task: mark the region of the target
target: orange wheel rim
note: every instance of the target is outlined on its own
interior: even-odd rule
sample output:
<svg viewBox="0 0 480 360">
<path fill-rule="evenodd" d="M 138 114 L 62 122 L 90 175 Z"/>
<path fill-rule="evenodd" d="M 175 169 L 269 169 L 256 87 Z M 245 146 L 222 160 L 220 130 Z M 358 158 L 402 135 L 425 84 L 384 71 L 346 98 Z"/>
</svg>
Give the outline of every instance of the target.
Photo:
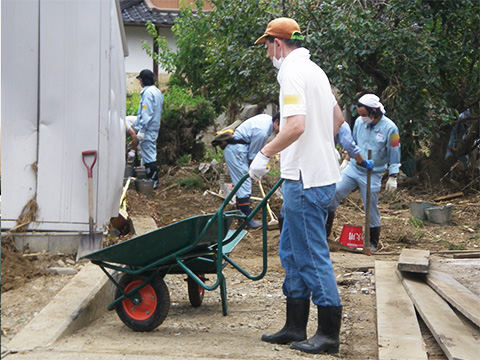
<svg viewBox="0 0 480 360">
<path fill-rule="evenodd" d="M 157 297 L 155 292 L 152 286 L 149 284 L 144 287 L 138 291 L 141 297 L 142 301 L 139 305 L 134 305 L 132 301 L 127 298 L 122 301 L 123 307 L 128 316 L 134 320 L 139 321 L 143 321 L 148 319 L 152 316 L 156 309 L 157 305 Z M 131 282 L 125 287 L 124 292 L 127 293 L 143 283 L 141 280 L 136 280 Z"/>
</svg>

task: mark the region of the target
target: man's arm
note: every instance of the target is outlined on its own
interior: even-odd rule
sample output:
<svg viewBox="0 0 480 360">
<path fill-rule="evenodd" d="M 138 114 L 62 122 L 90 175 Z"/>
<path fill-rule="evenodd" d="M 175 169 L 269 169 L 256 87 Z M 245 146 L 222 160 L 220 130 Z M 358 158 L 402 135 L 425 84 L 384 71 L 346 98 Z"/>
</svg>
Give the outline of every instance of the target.
<svg viewBox="0 0 480 360">
<path fill-rule="evenodd" d="M 294 142 L 302 135 L 305 130 L 305 115 L 296 115 L 287 118 L 286 122 L 276 137 L 261 150 L 261 151 L 265 156 L 270 157 L 280 152 L 286 148 Z"/>
<path fill-rule="evenodd" d="M 138 142 L 137 136 L 135 132 L 132 127 L 129 127 L 128 131 L 130 136 L 131 136 L 132 142 L 132 150 L 134 150 L 134 152 L 137 148 Z"/>
<path fill-rule="evenodd" d="M 334 137 L 336 136 L 340 128 L 344 122 L 344 117 L 342 112 L 341 109 L 337 103 L 334 108 Z"/>
</svg>

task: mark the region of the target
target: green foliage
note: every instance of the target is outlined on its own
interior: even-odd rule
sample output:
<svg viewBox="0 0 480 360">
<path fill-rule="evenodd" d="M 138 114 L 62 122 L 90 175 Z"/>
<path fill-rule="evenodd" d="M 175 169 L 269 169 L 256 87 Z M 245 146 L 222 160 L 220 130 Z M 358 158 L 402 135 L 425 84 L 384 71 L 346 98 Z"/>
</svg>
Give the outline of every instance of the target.
<svg viewBox="0 0 480 360">
<path fill-rule="evenodd" d="M 129 116 L 136 116 L 138 111 L 139 104 L 141 99 L 141 97 L 140 93 L 127 93 L 126 100 L 126 115 Z"/>
<path fill-rule="evenodd" d="M 422 227 L 424 226 L 423 221 L 412 216 L 408 221 L 410 224 L 417 228 Z"/>
<path fill-rule="evenodd" d="M 172 85 L 164 95 L 164 104 L 158 140 L 158 145 L 157 160 L 159 164 L 165 164 L 172 165 L 176 164 L 178 159 L 188 155 L 194 161 L 203 159 L 205 152 L 205 145 L 201 142 L 200 133 L 214 123 L 215 115 L 211 102 L 198 95 L 192 95 L 187 89 Z"/>
<path fill-rule="evenodd" d="M 191 161 L 191 155 L 189 154 L 184 154 L 178 159 L 177 164 L 180 166 L 188 165 Z"/>
<path fill-rule="evenodd" d="M 325 70 L 331 82 L 339 91 L 339 101 L 349 109 L 363 92 L 373 92 L 380 96 L 387 110 L 387 115 L 399 126 L 402 142 L 402 160 L 406 173 L 415 173 L 416 157 L 422 142 L 432 148 L 428 153 L 441 159 L 444 155 L 451 125 L 460 112 L 470 107 L 477 118 L 472 136 L 478 136 L 480 66 L 478 49 L 480 41 L 480 3 L 476 0 L 449 1 L 445 0 L 323 0 L 302 0 L 287 3 L 283 14 L 282 7 L 283 1 L 275 0 L 266 2 L 254 0 L 235 1 L 211 0 L 216 10 L 211 12 L 193 12 L 192 8 L 184 7 L 173 28 L 177 41 L 177 49 L 175 53 L 168 49 L 165 39 L 156 39 L 161 50 L 158 56 L 152 55 L 161 65 L 174 71 L 170 83 L 188 88 L 195 95 L 199 94 L 211 100 L 217 113 L 225 109 L 230 113 L 229 123 L 238 112 L 242 104 L 247 101 L 261 105 L 278 101 L 278 86 L 273 66 L 267 57 L 263 46 L 253 46 L 255 39 L 262 35 L 269 21 L 283 15 L 295 18 L 299 23 L 305 36 L 305 45 L 310 51 L 313 59 Z M 202 1 L 197 1 L 197 8 L 202 9 Z"/>
<path fill-rule="evenodd" d="M 203 179 L 199 176 L 191 176 L 193 177 L 189 177 L 182 179 L 178 180 L 179 185 L 187 189 L 196 189 L 205 190 L 207 187 Z"/>
<path fill-rule="evenodd" d="M 318 62 L 329 76 L 332 84 L 338 88 L 343 97 L 343 103 L 348 105 L 355 104 L 359 94 L 369 91 L 379 95 L 387 110 L 387 115 L 399 126 L 402 142 L 402 158 L 405 162 L 414 157 L 422 139 L 428 138 L 441 140 L 434 142 L 435 154 L 441 158 L 445 152 L 438 152 L 438 145 L 445 147 L 451 122 L 467 107 L 478 107 L 478 89 L 480 82 L 480 68 L 478 48 L 480 40 L 480 6 L 478 1 L 470 0 L 457 1 L 403 0 L 378 1 L 336 0 L 323 1 L 320 6 L 316 0 L 299 1 L 292 9 L 305 32 L 307 47 L 311 50 L 314 61 Z"/>
</svg>

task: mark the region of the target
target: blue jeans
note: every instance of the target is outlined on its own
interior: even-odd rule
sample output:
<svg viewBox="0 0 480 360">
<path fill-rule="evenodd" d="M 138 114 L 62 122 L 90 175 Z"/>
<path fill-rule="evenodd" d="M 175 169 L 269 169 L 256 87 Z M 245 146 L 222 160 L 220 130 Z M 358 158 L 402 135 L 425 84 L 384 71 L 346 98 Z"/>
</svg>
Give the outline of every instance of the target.
<svg viewBox="0 0 480 360">
<path fill-rule="evenodd" d="M 286 273 L 283 288 L 284 295 L 289 298 L 297 298 L 306 300 L 312 298 L 313 303 L 318 306 L 340 306 L 341 304 L 328 246 L 325 225 L 328 212 L 328 206 L 332 200 L 335 192 L 335 184 L 307 189 L 303 189 L 303 183 L 301 179 L 299 181 L 285 180 L 282 186 L 284 201 L 282 209 L 284 220 L 279 247 L 279 253 L 281 261 Z"/>
</svg>

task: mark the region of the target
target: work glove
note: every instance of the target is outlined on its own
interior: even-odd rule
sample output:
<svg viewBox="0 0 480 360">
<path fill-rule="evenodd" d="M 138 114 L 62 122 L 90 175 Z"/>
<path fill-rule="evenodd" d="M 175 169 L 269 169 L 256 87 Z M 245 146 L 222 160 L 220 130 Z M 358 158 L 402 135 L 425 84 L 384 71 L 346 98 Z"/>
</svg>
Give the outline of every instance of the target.
<svg viewBox="0 0 480 360">
<path fill-rule="evenodd" d="M 349 162 L 348 160 L 344 159 L 340 166 L 340 170 L 342 171 L 348 166 Z"/>
<path fill-rule="evenodd" d="M 391 192 L 395 191 L 397 188 L 397 178 L 390 176 L 387 181 L 386 186 L 386 191 Z"/>
<path fill-rule="evenodd" d="M 144 140 L 145 136 L 146 135 L 142 132 L 139 132 L 137 135 L 138 142 L 139 140 L 140 142 Z"/>
<path fill-rule="evenodd" d="M 134 159 L 135 157 L 135 149 L 134 151 L 133 149 L 129 151 L 127 155 L 127 161 L 130 161 Z"/>
<path fill-rule="evenodd" d="M 366 168 L 368 170 L 372 170 L 374 166 L 374 164 L 373 160 L 363 160 L 360 164 L 359 162 L 359 166 Z"/>
<path fill-rule="evenodd" d="M 249 173 L 251 178 L 255 181 L 257 181 L 261 179 L 269 170 L 267 167 L 270 158 L 266 156 L 260 151 L 257 154 L 253 160 L 250 166 Z"/>
</svg>

